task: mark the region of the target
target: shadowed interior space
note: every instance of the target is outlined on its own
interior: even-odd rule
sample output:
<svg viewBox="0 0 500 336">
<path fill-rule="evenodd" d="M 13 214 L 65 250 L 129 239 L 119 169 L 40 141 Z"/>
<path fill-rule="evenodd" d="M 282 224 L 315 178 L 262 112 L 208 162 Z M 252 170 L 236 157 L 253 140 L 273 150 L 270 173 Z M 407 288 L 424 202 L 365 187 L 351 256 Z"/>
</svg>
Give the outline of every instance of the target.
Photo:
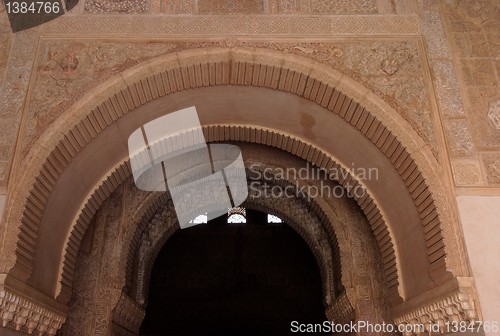
<svg viewBox="0 0 500 336">
<path fill-rule="evenodd" d="M 222 216 L 209 222 L 176 232 L 166 243 L 158 255 L 152 271 L 146 316 L 141 327 L 141 335 L 275 335 L 290 335 L 290 323 L 295 320 L 305 323 L 320 323 L 326 320 L 323 304 L 320 272 L 315 259 L 308 246 L 296 232 L 285 223 L 269 223 L 267 214 L 246 209 L 246 223 L 228 223 L 228 216 Z"/>
</svg>

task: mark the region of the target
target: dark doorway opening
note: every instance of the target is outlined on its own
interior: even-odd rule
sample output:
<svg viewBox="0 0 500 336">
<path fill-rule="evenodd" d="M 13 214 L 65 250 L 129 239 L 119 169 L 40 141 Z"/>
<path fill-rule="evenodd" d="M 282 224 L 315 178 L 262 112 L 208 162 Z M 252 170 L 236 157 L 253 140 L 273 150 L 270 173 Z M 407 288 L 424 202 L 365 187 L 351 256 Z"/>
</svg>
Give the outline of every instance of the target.
<svg viewBox="0 0 500 336">
<path fill-rule="evenodd" d="M 267 214 L 255 211 L 246 210 L 246 223 L 229 223 L 226 215 L 204 224 L 177 231 L 167 242 L 158 255 L 152 271 L 146 316 L 141 328 L 141 335 L 197 336 L 210 335 L 263 335 L 267 336 L 297 334 L 291 332 L 291 321 L 303 323 L 321 323 L 326 320 L 323 304 L 320 273 L 315 259 L 308 246 L 298 234 L 285 223 L 268 223 Z M 323 335 L 320 333 L 308 333 L 308 335 Z"/>
</svg>

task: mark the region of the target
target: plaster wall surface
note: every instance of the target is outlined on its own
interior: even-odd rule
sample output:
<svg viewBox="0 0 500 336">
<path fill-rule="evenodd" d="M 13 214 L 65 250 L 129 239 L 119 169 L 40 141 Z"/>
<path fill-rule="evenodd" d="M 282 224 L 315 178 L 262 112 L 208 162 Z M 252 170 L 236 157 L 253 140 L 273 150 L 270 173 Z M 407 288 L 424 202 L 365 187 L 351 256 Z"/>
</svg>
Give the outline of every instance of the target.
<svg viewBox="0 0 500 336">
<path fill-rule="evenodd" d="M 484 321 L 495 322 L 499 323 L 500 311 L 500 288 L 498 285 L 500 282 L 500 264 L 498 261 L 500 254 L 500 246 L 498 242 L 500 235 L 500 196 L 458 196 L 457 199 L 460 214 L 463 227 L 465 240 L 481 306 Z M 495 336 L 500 335 L 500 332 L 485 332 L 486 336 Z"/>
</svg>

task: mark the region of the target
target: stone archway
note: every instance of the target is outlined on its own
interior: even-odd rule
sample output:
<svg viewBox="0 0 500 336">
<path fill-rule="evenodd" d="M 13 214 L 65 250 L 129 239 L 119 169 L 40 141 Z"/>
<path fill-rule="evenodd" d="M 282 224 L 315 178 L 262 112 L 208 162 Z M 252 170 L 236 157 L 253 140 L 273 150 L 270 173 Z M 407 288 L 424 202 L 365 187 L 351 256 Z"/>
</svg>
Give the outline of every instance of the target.
<svg viewBox="0 0 500 336">
<path fill-rule="evenodd" d="M 63 335 L 76 335 L 95 332 L 108 332 L 112 329 L 119 335 L 136 334 L 145 312 L 138 302 L 136 285 L 146 286 L 141 292 L 147 291 L 148 273 L 160 248 L 178 228 L 174 211 L 168 197 L 164 194 L 136 192 L 132 182 L 127 181 L 105 203 L 94 219 L 99 226 L 92 229 L 97 231 L 95 240 L 104 246 L 94 247 L 88 257 L 79 256 L 77 285 L 67 325 L 63 329 Z M 345 323 L 355 318 L 380 323 L 391 320 L 388 304 L 382 303 L 387 299 L 383 271 L 375 240 L 364 217 L 354 201 L 346 197 L 329 201 L 329 210 L 336 215 L 335 223 L 329 222 L 316 203 L 319 199 L 308 201 L 304 199 L 275 199 L 271 202 L 265 199 L 252 198 L 246 203 L 247 207 L 275 213 L 285 218 L 307 243 L 317 258 L 322 275 L 324 288 L 329 280 L 341 282 L 332 289 L 333 299 L 325 298 L 325 310 L 328 318 L 339 323 Z M 288 167 L 300 164 L 305 167 L 304 161 L 278 150 L 249 144 L 240 144 L 247 160 L 255 160 L 265 153 Z M 133 218 L 129 223 L 123 223 L 123 203 L 138 208 L 137 214 L 142 217 L 139 222 Z M 154 237 L 146 254 L 141 256 L 141 239 L 128 241 L 124 236 L 145 238 Z M 104 257 L 105 262 L 98 267 L 106 274 L 101 274 L 101 280 L 88 282 L 89 274 Z M 133 260 L 130 268 L 116 260 L 120 254 L 128 256 L 125 260 Z M 328 238 L 337 240 L 335 233 L 339 232 L 338 253 Z M 131 282 L 118 276 L 124 265 Z M 339 279 L 334 279 L 338 268 L 342 268 Z M 141 259 L 145 260 L 143 269 L 138 269 Z M 96 257 L 97 250 L 101 250 L 103 258 Z M 113 249 L 120 245 L 124 249 L 120 252 Z M 282 181 L 279 183 L 296 183 L 293 181 Z M 137 281 L 140 276 L 144 277 L 145 281 Z M 144 205 L 149 211 L 141 211 Z M 128 227 L 122 231 L 119 227 Z M 328 296 L 328 287 L 324 293 Z M 335 288 L 341 289 L 335 293 Z M 141 233 L 136 235 L 131 232 Z"/>
<path fill-rule="evenodd" d="M 172 111 L 180 99 L 197 95 L 212 88 L 224 91 L 247 87 L 253 92 L 264 92 L 268 100 L 284 94 L 290 102 L 286 107 L 307 105 L 321 120 L 321 126 L 313 131 L 301 121 L 299 111 L 294 110 L 296 123 L 277 125 L 272 122 L 284 110 L 277 108 L 265 118 L 256 114 L 252 120 L 238 119 L 243 116 L 235 113 L 236 121 L 224 121 L 228 116 L 213 114 L 204 124 L 208 141 L 240 140 L 265 144 L 283 149 L 321 167 L 339 166 L 345 169 L 349 162 L 362 162 L 363 155 L 349 156 L 348 146 L 337 146 L 327 140 L 328 127 L 336 123 L 341 126 L 337 131 L 368 155 L 366 165 L 384 162 L 385 179 L 393 183 L 390 190 L 369 181 L 360 181 L 350 174 L 338 181 L 345 185 L 360 185 L 368 190 L 368 196 L 357 200 L 368 219 L 384 256 L 393 309 L 401 318 L 401 323 L 407 323 L 415 307 L 410 300 L 421 296 L 429 306 L 442 298 L 461 294 L 466 303 L 473 307 L 470 281 L 461 279 L 469 276 L 462 245 L 454 239 L 456 229 L 446 188 L 439 179 L 439 165 L 429 149 L 413 130 L 396 112 L 365 88 L 332 69 L 303 58 L 264 50 L 235 47 L 193 50 L 164 56 L 136 67 L 105 83 L 67 111 L 40 139 L 23 164 L 29 168 L 14 189 L 7 208 L 8 243 L 3 250 L 3 271 L 8 273 L 6 285 L 24 292 L 36 292 L 50 314 L 57 316 L 49 323 L 57 325 L 64 317 L 67 303 L 71 296 L 76 259 L 83 237 L 95 213 L 109 196 L 130 174 L 123 148 L 117 148 L 113 155 L 104 157 L 95 148 L 120 134 L 120 127 L 129 122 L 137 125 L 151 117 L 151 107 L 168 101 L 171 105 L 162 112 Z M 84 182 L 68 196 L 60 187 L 68 184 L 78 173 L 74 168 L 80 165 Z M 469 319 L 475 310 L 459 308 L 460 318 Z M 54 217 L 61 206 L 67 210 L 56 222 Z M 95 160 L 92 168 L 83 164 L 89 158 Z M 447 281 L 442 289 L 436 283 Z M 396 189 L 398 197 L 390 196 Z M 17 315 L 13 314 L 11 320 L 17 320 Z"/>
</svg>

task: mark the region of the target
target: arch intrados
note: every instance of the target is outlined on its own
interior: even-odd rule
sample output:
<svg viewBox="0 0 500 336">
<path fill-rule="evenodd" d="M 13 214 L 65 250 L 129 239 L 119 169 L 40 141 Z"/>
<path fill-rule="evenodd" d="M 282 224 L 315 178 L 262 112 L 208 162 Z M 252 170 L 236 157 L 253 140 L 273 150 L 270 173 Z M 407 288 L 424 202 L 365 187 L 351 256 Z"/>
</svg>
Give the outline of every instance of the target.
<svg viewBox="0 0 500 336">
<path fill-rule="evenodd" d="M 229 125 L 225 125 L 218 128 L 212 127 L 207 127 L 207 140 L 224 140 L 226 136 L 228 140 L 232 140 L 230 129 L 241 129 L 240 135 L 242 137 L 235 140 L 255 141 L 258 142 L 266 141 L 267 134 L 275 134 L 280 143 L 281 148 L 310 160 L 316 159 L 314 163 L 332 167 L 335 163 L 328 158 L 325 153 L 316 149 L 311 144 L 306 144 L 303 140 L 295 138 L 287 137 L 282 134 L 268 130 L 263 130 L 257 127 L 232 127 Z M 74 160 L 69 167 L 74 167 L 87 174 L 82 180 L 84 182 L 86 177 L 88 185 L 94 180 L 99 180 L 103 174 L 113 176 L 112 172 L 106 171 L 97 172 L 95 177 L 91 177 L 90 173 L 94 166 L 94 162 L 88 161 L 88 155 L 99 148 L 105 148 L 105 141 L 109 138 L 115 139 L 116 133 L 112 133 L 116 128 L 110 128 L 107 133 L 103 133 L 103 137 L 94 139 L 96 140 L 82 151 L 82 155 Z M 93 198 L 89 199 L 87 212 L 83 210 L 84 216 L 88 219 L 92 217 L 92 209 L 98 209 L 100 201 L 106 199 L 106 194 L 102 194 L 102 190 L 94 193 Z M 51 200 L 53 208 L 63 207 L 70 214 L 71 204 L 66 204 L 71 200 L 68 195 L 60 194 L 58 199 L 55 198 Z M 105 168 L 113 165 L 113 161 L 118 158 L 111 155 L 112 151 L 106 151 L 98 155 L 102 155 L 100 159 L 94 158 Z M 73 170 L 68 170 L 59 181 L 61 187 L 69 184 L 77 176 Z M 373 198 L 370 200 L 366 198 L 362 200 L 365 206 L 365 211 L 368 215 L 375 209 L 377 209 L 376 205 L 372 202 Z M 375 210 L 374 214 L 370 217 L 375 224 L 382 225 L 383 219 L 378 210 Z M 71 248 L 78 247 L 80 244 L 70 240 L 67 244 Z M 72 231 L 77 234 L 85 231 L 86 224 L 80 228 Z M 44 258 L 53 260 L 54 256 L 45 253 L 38 258 Z M 68 251 L 65 253 L 71 258 L 76 255 L 77 251 Z M 123 147 L 121 157 L 118 153 L 120 159 L 127 155 L 127 150 Z M 92 189 L 85 193 L 76 191 L 74 188 L 71 192 L 83 195 L 90 193 Z M 47 223 L 55 223 L 55 220 L 50 220 L 50 216 L 45 218 Z M 337 131 L 341 134 L 348 131 L 353 132 L 353 130 L 345 129 Z M 79 205 L 85 201 L 83 199 L 77 203 L 73 205 L 80 207 Z M 392 262 L 395 270 L 395 259 L 391 258 L 388 262 Z M 119 125 L 128 119 L 125 117 L 118 122 Z M 342 182 L 348 183 L 353 180 L 351 177 Z M 65 276 L 62 283 L 66 282 L 71 279 Z M 54 240 L 54 235 L 50 234 L 51 244 Z M 63 223 L 65 222 L 58 214 L 58 219 Z M 346 136 L 346 138 L 352 138 L 356 135 L 355 135 Z M 76 187 L 85 187 L 84 183 Z M 68 265 L 70 269 L 74 269 L 72 265 Z M 121 141 L 126 144 L 126 138 Z M 387 230 L 384 236 L 390 234 Z M 393 254 L 393 249 L 388 251 Z M 268 145 L 274 145 L 271 141 Z M 392 179 L 398 179 L 395 175 Z M 402 184 L 400 188 L 405 188 Z M 106 190 L 106 185 L 102 189 Z M 392 272 L 394 277 L 396 272 Z M 109 163 L 105 163 L 107 159 Z M 121 166 L 126 168 L 126 165 Z M 124 173 L 129 175 L 129 172 Z M 112 190 L 112 188 L 107 189 Z"/>
<path fill-rule="evenodd" d="M 142 202 L 138 205 L 138 209 L 133 215 L 131 219 L 131 227 L 136 228 L 133 235 L 130 239 L 125 239 L 125 243 L 130 240 L 131 247 L 127 247 L 126 250 L 132 251 L 126 256 L 126 260 L 128 260 L 128 266 L 123 268 L 127 270 L 126 279 L 127 277 L 127 285 L 130 285 L 130 280 L 132 268 L 131 262 L 134 257 L 132 253 L 138 248 L 137 244 L 138 244 L 141 232 L 145 231 L 148 224 L 153 218 L 153 217 L 158 215 L 158 211 L 170 198 L 168 192 L 162 193 L 153 192 L 148 194 Z M 336 242 L 337 240 L 334 227 L 330 225 L 328 216 L 323 213 L 322 208 L 327 205 L 320 206 L 316 203 L 317 199 L 310 199 L 307 201 L 312 213 L 318 216 L 318 220 L 322 225 L 324 230 L 330 243 Z M 297 187 L 296 182 L 298 181 L 284 180 L 277 181 L 273 179 L 272 181 L 266 179 L 266 180 L 262 182 L 273 183 L 276 185 L 288 186 L 295 188 Z M 265 211 L 272 213 L 276 213 L 272 207 L 267 207 Z M 287 215 L 284 212 L 279 214 L 282 217 Z M 247 176 L 249 176 L 249 171 L 247 168 Z M 241 146 L 241 143 L 236 143 L 240 146 Z"/>
<path fill-rule="evenodd" d="M 119 268 L 126 270 L 126 274 L 122 275 L 121 279 L 126 278 L 125 282 L 127 288 L 131 288 L 132 283 L 133 261 L 138 250 L 141 235 L 148 230 L 149 223 L 159 220 L 160 217 L 167 218 L 166 209 L 160 210 L 168 203 L 170 198 L 168 193 L 152 193 L 144 197 L 144 201 L 139 204 L 138 209 L 131 219 L 130 227 L 135 228 L 131 236 L 124 240 L 125 246 L 123 254 L 121 258 L 123 267 Z M 334 221 L 340 222 L 341 218 L 333 218 L 324 213 L 323 208 L 329 206 L 324 204 L 320 205 L 317 203 L 318 199 L 305 199 L 300 197 L 296 200 L 290 200 L 290 202 L 299 202 L 299 206 L 307 213 L 315 217 L 314 222 L 319 224 L 331 248 L 334 255 L 334 259 L 337 271 L 341 269 L 341 264 L 348 265 L 346 260 L 342 261 L 337 238 L 335 231 L 338 225 L 334 225 Z M 254 208 L 265 212 L 278 214 L 281 218 L 286 218 L 289 223 L 296 223 L 295 219 L 285 212 L 285 207 L 279 207 L 274 204 L 274 198 L 271 206 L 264 203 L 259 199 L 249 198 L 245 204 L 252 204 L 250 208 Z M 288 186 L 295 188 L 299 187 L 296 180 L 291 180 L 262 179 L 258 181 L 273 185 Z M 302 229 L 303 225 L 296 224 L 294 228 L 304 239 L 308 244 L 313 252 L 315 251 L 308 233 Z M 340 279 L 341 274 L 335 271 L 335 278 Z M 343 242 L 345 247 L 349 244 L 347 242 Z M 247 177 L 250 172 L 247 168 Z M 127 260 L 126 266 L 123 260 Z M 281 205 L 284 200 L 280 200 Z M 173 208 L 169 210 L 173 213 Z M 257 180 L 251 179 L 252 182 Z M 249 160 L 253 160 L 251 156 Z M 240 143 L 240 146 L 245 145 Z"/>
<path fill-rule="evenodd" d="M 296 138 L 287 137 L 280 133 L 258 127 L 222 125 L 219 127 L 207 127 L 207 141 L 238 140 L 261 142 L 267 142 L 266 137 L 271 140 L 266 134 L 275 134 L 276 140 L 281 148 L 309 160 L 316 164 L 328 166 L 331 163 L 330 167 L 334 164 L 323 151 L 316 149 L 314 145 L 307 144 L 304 140 Z M 95 163 L 86 160 L 89 154 L 98 149 L 106 148 L 106 142 L 108 138 L 116 139 L 116 135 L 115 128 L 110 128 L 107 132 L 103 133 L 103 137 L 98 139 L 84 149 L 81 156 L 74 159 L 70 166 L 83 172 L 90 172 Z M 127 151 L 125 147 L 118 156 L 113 158 L 111 150 L 101 153 L 101 158 L 97 160 L 102 166 L 104 170 L 97 174 L 95 178 L 91 178 L 87 175 L 79 179 L 81 180 L 88 179 L 88 184 L 95 180 L 99 180 L 101 175 L 114 175 L 105 168 L 113 165 L 113 160 L 120 159 L 127 155 Z M 93 196 L 95 196 L 87 201 L 88 208 L 86 212 L 83 208 L 84 217 L 91 219 L 93 209 L 97 209 L 100 202 L 106 198 L 106 194 L 103 194 L 102 190 L 113 190 L 106 185 L 102 188 L 96 187 L 88 191 L 89 195 L 94 189 Z M 373 212 L 371 218 L 374 223 L 381 225 L 383 219 L 374 203 L 373 204 L 373 196 L 371 200 L 367 198 L 361 200 L 365 205 L 365 212 Z M 61 194 L 58 199 L 56 198 L 50 200 L 55 208 L 62 207 L 70 213 L 71 205 L 65 195 Z M 61 187 L 69 184 L 76 176 L 74 170 L 69 170 L 63 174 L 59 182 Z M 79 246 L 78 241 L 75 243 L 72 239 L 66 243 L 70 249 Z M 231 129 L 236 130 L 240 129 L 240 137 L 231 137 Z M 72 230 L 77 234 L 85 231 L 86 225 L 83 225 L 81 228 Z M 76 255 L 76 251 L 66 251 L 70 258 Z M 53 260 L 51 255 L 45 253 L 39 258 L 49 258 Z M 350 177 L 341 182 L 347 184 L 354 179 Z M 48 217 L 45 219 L 47 223 L 52 223 L 56 222 Z M 339 134 L 349 131 L 354 132 L 350 129 L 344 129 L 343 131 L 339 129 Z M 75 206 L 84 203 L 83 199 L 77 203 L 74 203 Z M 50 234 L 51 244 L 54 240 L 54 235 Z M 118 123 L 120 123 L 127 120 L 125 116 Z M 70 278 L 64 277 L 62 282 L 66 282 Z M 53 217 L 57 214 L 60 216 L 59 212 L 52 212 Z M 78 192 L 75 187 L 71 193 Z M 353 139 L 354 135 L 345 137 Z M 390 233 L 386 230 L 385 237 Z M 267 144 L 273 146 L 272 141 Z M 86 186 L 84 183 L 78 187 Z M 394 263 L 394 258 L 389 260 Z M 125 137 L 122 142 L 126 143 Z M 391 180 L 397 178 L 395 175 Z M 87 194 L 80 191 L 82 195 Z M 130 172 L 125 172 L 125 174 L 130 174 Z M 402 184 L 400 188 L 405 188 Z M 70 269 L 74 267 L 68 265 Z M 416 212 L 414 217 L 417 218 Z M 389 253 L 393 253 L 392 249 Z"/>
<path fill-rule="evenodd" d="M 145 208 L 141 205 L 138 211 L 136 212 L 140 214 L 149 213 L 147 214 L 152 214 L 152 212 Z M 222 133 L 229 128 L 232 128 L 229 126 L 222 126 L 219 128 Z M 119 170 L 123 167 L 127 165 L 123 165 L 118 167 L 118 171 L 120 171 L 120 172 L 115 175 L 119 176 L 123 174 L 124 173 Z M 319 211 L 322 209 L 318 206 L 314 204 L 313 203 L 310 207 L 315 208 Z M 328 221 L 329 219 L 324 216 L 325 215 L 319 214 L 318 214 L 322 219 L 324 221 Z M 75 243 L 71 244 L 68 244 L 68 247 L 75 246 L 79 245 L 77 244 L 79 243 Z M 130 269 L 130 263 L 132 259 L 130 255 L 128 258 L 129 264 L 128 268 Z M 137 242 L 138 238 L 137 236 L 133 238 L 133 242 Z M 66 264 L 72 260 L 68 258 L 65 260 L 65 264 Z M 69 266 L 65 271 L 71 270 L 73 268 L 72 264 L 70 268 Z M 396 291 L 393 295 L 397 296 L 397 284 L 395 287 Z M 127 176 L 131 175 L 129 171 L 126 172 Z M 82 228 L 74 231 L 79 231 L 84 230 L 84 228 Z M 220 134 L 220 132 L 213 132 L 213 134 Z M 75 253 L 68 253 L 69 257 Z M 222 138 L 217 138 L 221 141 L 225 139 Z M 209 137 L 207 137 L 208 140 L 212 139 Z M 108 180 L 112 180 L 112 178 L 108 178 Z M 392 259 L 388 262 L 396 260 Z M 386 263 L 386 265 L 391 265 L 388 263 Z M 154 202 L 153 200 L 150 202 Z M 392 253 L 394 252 L 392 249 Z M 393 279 L 389 279 L 390 281 Z M 89 217 L 91 217 L 90 214 Z M 296 146 L 291 146 L 294 147 Z"/>
</svg>

